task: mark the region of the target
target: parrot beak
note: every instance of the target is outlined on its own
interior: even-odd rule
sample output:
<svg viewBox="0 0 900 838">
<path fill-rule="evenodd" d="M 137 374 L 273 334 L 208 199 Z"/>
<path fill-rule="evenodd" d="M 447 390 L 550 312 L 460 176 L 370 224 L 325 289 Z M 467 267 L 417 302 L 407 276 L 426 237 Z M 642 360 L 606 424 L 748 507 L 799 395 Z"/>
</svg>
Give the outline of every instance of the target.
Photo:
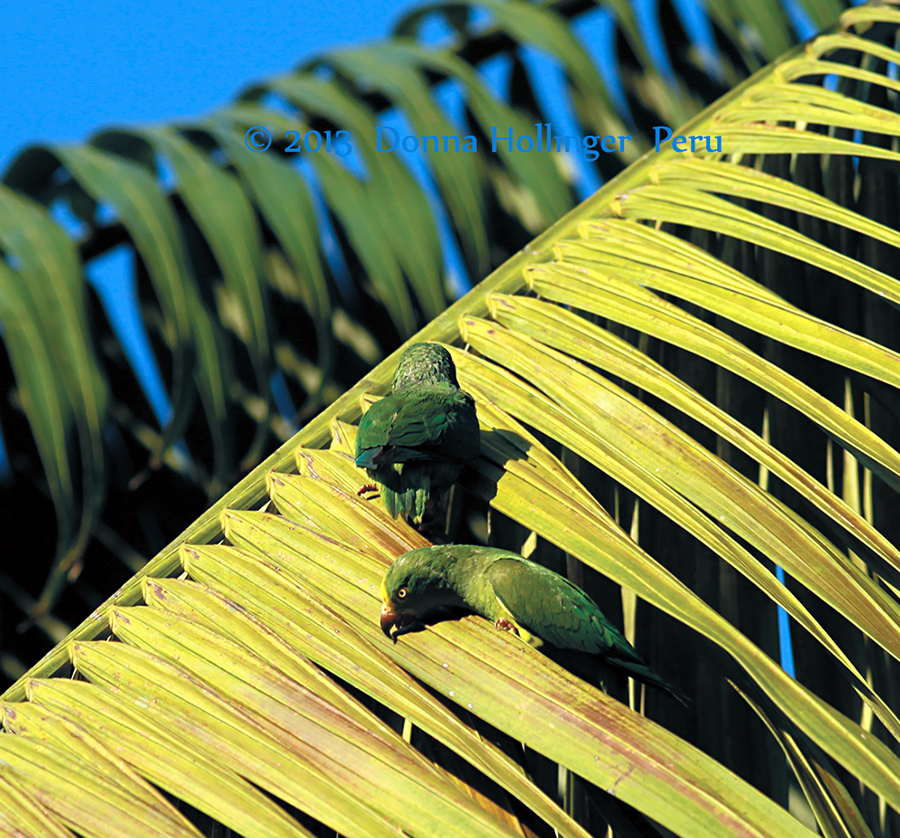
<svg viewBox="0 0 900 838">
<path fill-rule="evenodd" d="M 380 622 L 381 628 L 383 632 L 389 639 L 393 639 L 396 643 L 396 639 L 392 638 L 391 629 L 399 622 L 399 617 L 388 603 L 384 603 L 381 611 Z"/>
<path fill-rule="evenodd" d="M 394 609 L 393 604 L 388 601 L 383 603 L 380 619 L 381 628 L 384 634 L 395 643 L 397 642 L 397 637 L 407 632 L 403 631 L 413 624 L 417 623 L 416 615 L 411 613 L 397 613 Z M 396 632 L 392 634 L 393 628 L 397 628 Z"/>
</svg>

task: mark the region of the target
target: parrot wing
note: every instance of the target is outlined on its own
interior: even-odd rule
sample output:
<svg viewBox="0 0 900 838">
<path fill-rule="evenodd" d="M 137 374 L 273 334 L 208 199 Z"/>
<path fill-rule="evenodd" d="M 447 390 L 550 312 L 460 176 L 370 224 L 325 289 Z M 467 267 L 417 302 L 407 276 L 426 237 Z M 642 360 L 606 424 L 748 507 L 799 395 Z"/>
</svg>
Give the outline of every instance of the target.
<svg viewBox="0 0 900 838">
<path fill-rule="evenodd" d="M 560 649 L 598 656 L 605 663 L 668 693 L 687 706 L 687 694 L 662 679 L 644 662 L 624 636 L 603 614 L 597 605 L 586 593 L 563 577 L 529 560 L 502 559 L 486 569 L 485 574 L 496 604 L 493 612 L 486 615 L 492 619 L 505 618 L 516 626 L 522 639 L 534 646 L 540 647 L 542 641 Z"/>
<path fill-rule="evenodd" d="M 605 617 L 596 604 L 586 593 L 563 577 L 538 564 L 525 560 L 504 559 L 494 563 L 486 571 L 487 578 L 502 612 L 493 617 L 505 616 L 521 630 L 561 649 L 569 649 L 596 655 L 640 662 L 639 658 L 621 632 Z"/>
<path fill-rule="evenodd" d="M 356 461 L 358 466 L 371 468 L 375 466 L 415 461 L 466 460 L 476 456 L 480 447 L 480 438 L 473 400 L 462 390 L 422 386 L 389 395 L 372 406 L 362 418 L 357 436 Z"/>
</svg>

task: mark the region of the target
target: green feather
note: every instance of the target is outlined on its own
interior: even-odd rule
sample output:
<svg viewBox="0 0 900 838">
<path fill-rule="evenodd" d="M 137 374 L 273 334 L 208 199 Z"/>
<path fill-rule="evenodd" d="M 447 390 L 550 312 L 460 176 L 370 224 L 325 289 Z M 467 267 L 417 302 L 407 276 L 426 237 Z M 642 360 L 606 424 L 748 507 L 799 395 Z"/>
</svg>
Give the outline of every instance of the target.
<svg viewBox="0 0 900 838">
<path fill-rule="evenodd" d="M 438 545 L 409 551 L 396 559 L 386 575 L 383 590 L 386 605 L 421 618 L 444 607 L 463 607 L 492 621 L 505 620 L 515 627 L 520 637 L 581 674 L 579 660 L 588 657 L 664 691 L 683 701 L 683 693 L 658 676 L 640 657 L 618 628 L 609 621 L 588 594 L 564 577 L 515 553 L 497 548 L 468 545 Z M 407 589 L 402 598 L 397 596 L 401 588 Z"/>
<path fill-rule="evenodd" d="M 477 456 L 480 449 L 480 436 L 474 402 L 470 396 L 458 387 L 454 364 L 448 352 L 437 344 L 414 344 L 404 352 L 393 380 L 391 393 L 372 406 L 360 420 L 356 444 L 356 464 L 366 469 L 369 476 L 378 484 L 388 512 L 395 517 L 402 515 L 417 524 L 421 522 L 428 499 L 442 493 L 455 482 L 464 463 Z"/>
</svg>

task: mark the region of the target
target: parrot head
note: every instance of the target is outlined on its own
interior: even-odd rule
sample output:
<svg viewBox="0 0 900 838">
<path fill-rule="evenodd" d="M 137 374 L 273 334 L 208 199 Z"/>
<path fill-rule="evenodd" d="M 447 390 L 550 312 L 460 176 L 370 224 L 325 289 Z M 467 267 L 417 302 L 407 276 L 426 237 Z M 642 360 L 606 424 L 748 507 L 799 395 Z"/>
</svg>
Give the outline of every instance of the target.
<svg viewBox="0 0 900 838">
<path fill-rule="evenodd" d="M 422 620 L 429 614 L 448 607 L 467 607 L 452 585 L 447 574 L 448 568 L 441 554 L 427 547 L 407 552 L 396 559 L 383 579 L 381 593 L 383 602 L 380 620 L 382 631 L 395 642 L 400 635 L 423 627 Z"/>
<path fill-rule="evenodd" d="M 416 385 L 444 385 L 458 387 L 455 366 L 449 352 L 441 345 L 429 343 L 418 343 L 410 346 L 403 352 L 392 382 L 392 393 Z"/>
</svg>

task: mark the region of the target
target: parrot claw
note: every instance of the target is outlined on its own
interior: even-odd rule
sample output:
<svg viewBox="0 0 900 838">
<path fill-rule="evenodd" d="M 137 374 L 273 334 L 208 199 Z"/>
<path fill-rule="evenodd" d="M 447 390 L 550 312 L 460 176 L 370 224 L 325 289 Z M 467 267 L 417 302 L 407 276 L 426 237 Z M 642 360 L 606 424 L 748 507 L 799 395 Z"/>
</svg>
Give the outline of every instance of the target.
<svg viewBox="0 0 900 838">
<path fill-rule="evenodd" d="M 500 618 L 495 621 L 495 628 L 498 630 L 507 631 L 511 631 L 518 636 L 518 630 L 514 624 L 505 618 Z"/>
<path fill-rule="evenodd" d="M 435 517 L 428 518 L 423 516 L 423 519 L 415 528 L 419 533 L 433 541 L 432 536 L 439 534 L 443 535 L 444 531 L 444 522 Z M 426 516 L 428 515 L 428 509 L 426 506 Z"/>
<path fill-rule="evenodd" d="M 377 485 L 373 484 L 365 484 L 358 490 L 357 495 L 358 497 L 368 492 L 374 491 L 378 491 Z"/>
</svg>

